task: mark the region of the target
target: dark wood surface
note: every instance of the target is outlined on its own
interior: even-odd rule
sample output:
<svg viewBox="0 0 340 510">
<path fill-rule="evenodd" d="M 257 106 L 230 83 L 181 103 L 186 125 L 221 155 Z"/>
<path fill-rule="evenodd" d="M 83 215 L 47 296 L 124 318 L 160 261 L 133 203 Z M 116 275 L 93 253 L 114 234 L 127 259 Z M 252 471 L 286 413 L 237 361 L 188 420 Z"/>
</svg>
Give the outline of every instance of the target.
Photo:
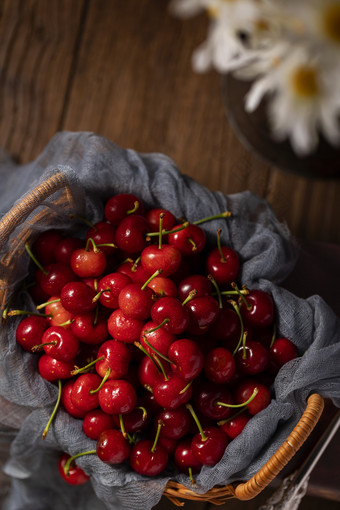
<svg viewBox="0 0 340 510">
<path fill-rule="evenodd" d="M 93 131 L 110 139 L 125 148 L 132 148 L 142 152 L 162 152 L 173 158 L 181 171 L 211 189 L 233 194 L 248 189 L 267 199 L 281 221 L 286 222 L 292 233 L 307 242 L 318 241 L 340 244 L 340 179 L 322 180 L 296 176 L 272 166 L 244 147 L 228 122 L 221 88 L 222 79 L 214 70 L 201 76 L 191 70 L 190 60 L 193 49 L 205 38 L 207 21 L 204 15 L 184 21 L 172 17 L 167 10 L 168 1 L 159 0 L 2 0 L 0 7 L 0 146 L 19 162 L 25 163 L 37 157 L 52 136 L 59 130 Z M 337 459 L 326 457 L 313 478 L 309 489 L 320 494 L 332 475 L 338 478 L 339 470 Z M 252 508 L 252 503 L 229 502 L 225 508 Z M 210 506 L 188 503 L 186 509 Z M 157 508 L 173 508 L 166 501 Z M 339 434 L 334 443 L 339 447 Z"/>
</svg>

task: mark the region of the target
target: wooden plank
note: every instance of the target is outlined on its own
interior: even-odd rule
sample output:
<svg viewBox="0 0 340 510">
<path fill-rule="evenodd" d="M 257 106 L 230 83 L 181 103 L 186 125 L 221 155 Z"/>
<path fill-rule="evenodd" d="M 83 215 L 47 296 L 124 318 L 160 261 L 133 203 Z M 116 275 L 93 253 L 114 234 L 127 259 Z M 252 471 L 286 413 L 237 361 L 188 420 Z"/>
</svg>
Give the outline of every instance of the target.
<svg viewBox="0 0 340 510">
<path fill-rule="evenodd" d="M 59 128 L 66 93 L 68 85 L 78 38 L 84 5 L 84 0 L 37 0 L 3 0 L 1 7 L 0 40 L 0 67 L 1 71 L 0 88 L 0 145 L 19 161 L 26 162 L 36 157 Z"/>
</svg>

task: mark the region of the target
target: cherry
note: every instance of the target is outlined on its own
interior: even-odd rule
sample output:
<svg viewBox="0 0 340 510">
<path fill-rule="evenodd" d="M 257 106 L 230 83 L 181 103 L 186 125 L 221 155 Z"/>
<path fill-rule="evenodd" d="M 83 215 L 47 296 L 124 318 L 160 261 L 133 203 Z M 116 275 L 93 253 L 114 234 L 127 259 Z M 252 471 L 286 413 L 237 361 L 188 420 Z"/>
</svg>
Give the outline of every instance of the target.
<svg viewBox="0 0 340 510">
<path fill-rule="evenodd" d="M 52 382 L 61 379 L 67 379 L 71 377 L 71 372 L 73 368 L 73 361 L 59 361 L 46 354 L 40 356 L 38 363 L 38 370 L 41 376 L 48 381 Z"/>
<path fill-rule="evenodd" d="M 232 409 L 230 406 L 234 405 L 234 399 L 230 389 L 224 385 L 219 385 L 208 381 L 203 383 L 203 382 L 196 386 L 194 394 L 194 401 L 197 408 L 204 416 L 214 420 L 220 420 L 228 418 L 232 414 Z"/>
<path fill-rule="evenodd" d="M 121 431 L 114 429 L 109 429 L 102 432 L 99 437 L 97 441 L 96 450 L 98 457 L 104 462 L 110 464 L 119 464 L 125 461 L 129 458 L 130 452 L 130 446 L 129 442 L 125 439 Z"/>
<path fill-rule="evenodd" d="M 152 320 L 163 327 L 168 331 L 176 335 L 183 333 L 186 329 L 189 323 L 189 314 L 187 308 L 176 298 L 168 297 L 159 298 L 151 307 L 151 316 Z"/>
<path fill-rule="evenodd" d="M 271 402 L 271 398 L 270 391 L 268 387 L 260 383 L 254 379 L 245 379 L 239 383 L 235 390 L 235 399 L 238 404 L 242 404 L 248 400 L 254 393 L 254 391 L 257 387 L 258 392 L 254 398 L 247 405 L 248 412 L 252 415 L 254 415 L 266 408 Z"/>
<path fill-rule="evenodd" d="M 78 338 L 82 342 L 86 344 L 92 345 L 96 345 L 101 343 L 107 339 L 108 333 L 107 322 L 103 315 L 99 313 L 98 315 L 94 312 L 89 312 L 89 313 L 74 316 L 71 326 L 72 331 Z"/>
<path fill-rule="evenodd" d="M 246 303 L 243 301 L 240 308 L 241 313 L 245 321 L 252 326 L 256 327 L 265 328 L 272 325 L 275 319 L 275 314 L 274 303 L 271 295 L 264 291 L 257 289 L 253 290 L 250 290 L 245 299 Z"/>
<path fill-rule="evenodd" d="M 48 323 L 45 317 L 32 315 L 25 318 L 21 320 L 16 329 L 16 340 L 21 347 L 27 351 L 31 351 L 32 347 L 33 347 L 38 343 L 42 343 L 42 337 L 44 332 L 48 326 Z"/>
<path fill-rule="evenodd" d="M 188 310 L 189 314 L 189 324 L 187 328 L 188 332 L 195 335 L 204 334 L 214 322 L 217 318 L 219 314 L 219 306 L 217 301 L 211 296 L 202 296 L 200 297 L 196 297 L 190 300 L 185 306 Z"/>
<path fill-rule="evenodd" d="M 212 291 L 212 285 L 210 280 L 205 276 L 198 274 L 194 274 L 188 276 L 181 281 L 178 286 L 178 296 L 181 301 L 184 301 L 189 295 L 190 291 L 196 290 L 196 297 L 205 296 L 209 296 Z"/>
<path fill-rule="evenodd" d="M 146 214 L 146 218 L 149 223 L 151 232 L 159 232 L 160 226 L 160 217 L 162 214 L 162 225 L 163 229 L 168 230 L 172 229 L 176 223 L 176 219 L 174 215 L 169 211 L 165 209 L 159 208 L 154 208 L 149 210 Z"/>
<path fill-rule="evenodd" d="M 164 470 L 168 462 L 168 453 L 161 445 L 157 444 L 160 429 L 161 425 L 159 423 L 155 440 L 145 439 L 138 441 L 132 448 L 130 456 L 130 465 L 133 470 L 142 475 L 147 476 L 156 476 Z"/>
<path fill-rule="evenodd" d="M 109 414 L 125 414 L 130 412 L 136 407 L 137 397 L 135 390 L 131 384 L 124 380 L 115 380 L 111 379 L 106 381 L 99 391 L 99 405 L 103 411 Z"/>
<path fill-rule="evenodd" d="M 57 230 L 53 229 L 49 229 L 39 234 L 38 238 L 33 242 L 32 246 L 32 250 L 35 255 L 42 265 L 46 265 L 51 263 L 56 260 L 55 256 L 55 252 L 56 246 L 63 238 L 62 234 Z"/>
<path fill-rule="evenodd" d="M 110 256 L 114 255 L 118 248 L 115 245 L 115 234 L 116 230 L 113 225 L 104 221 L 100 221 L 92 226 L 88 231 L 86 235 L 87 240 L 91 239 L 94 241 L 95 245 L 100 246 L 101 251 L 106 255 Z"/>
<path fill-rule="evenodd" d="M 191 438 L 184 438 L 178 443 L 176 447 L 173 455 L 175 464 L 179 471 L 188 474 L 191 478 L 193 484 L 192 473 L 198 473 L 201 469 L 203 465 L 193 453 L 191 446 Z"/>
<path fill-rule="evenodd" d="M 201 373 L 204 363 L 204 358 L 202 353 L 197 344 L 192 339 L 182 338 L 184 339 L 179 339 L 173 342 L 169 348 L 168 353 L 168 359 L 172 362 L 171 367 L 173 373 L 186 381 L 189 381 L 196 378 Z"/>
<path fill-rule="evenodd" d="M 237 253 L 229 247 L 220 245 L 220 230 L 218 230 L 217 245 L 219 246 L 209 251 L 206 262 L 206 269 L 207 273 L 212 275 L 218 285 L 226 286 L 236 280 L 239 272 L 240 263 Z"/>
<path fill-rule="evenodd" d="M 130 278 L 134 282 L 142 284 L 150 277 L 149 273 L 145 271 L 140 261 L 140 256 L 135 261 L 131 259 L 127 259 L 126 261 L 122 263 L 118 266 L 117 271 L 124 274 Z"/>
<path fill-rule="evenodd" d="M 96 371 L 102 378 L 107 374 L 108 379 L 121 379 L 127 374 L 131 357 L 130 351 L 125 344 L 117 340 L 108 340 L 100 346 L 98 353 L 98 359 L 96 363 Z"/>
<path fill-rule="evenodd" d="M 89 238 L 86 244 L 85 248 L 80 248 L 74 251 L 71 257 L 71 268 L 75 274 L 82 278 L 97 277 L 101 275 L 104 271 L 106 267 L 106 257 L 102 250 L 97 247 L 92 238 Z M 92 242 L 92 249 L 89 248 Z"/>
<path fill-rule="evenodd" d="M 204 249 L 206 242 L 206 237 L 204 232 L 198 225 L 192 224 L 188 224 L 186 227 L 174 233 L 170 233 L 168 236 L 168 242 L 174 246 L 184 255 L 188 256 L 200 253 Z M 179 227 L 183 225 L 177 225 L 174 230 Z"/>
<path fill-rule="evenodd" d="M 60 457 L 58 463 L 58 469 L 59 473 L 64 481 L 71 485 L 80 485 L 86 483 L 90 478 L 80 467 L 74 464 L 70 466 L 68 470 L 68 474 L 66 474 L 64 470 L 66 462 L 71 458 L 67 453 L 63 453 Z"/>
<path fill-rule="evenodd" d="M 104 276 L 98 283 L 98 293 L 96 297 L 98 297 L 100 303 L 104 306 L 110 309 L 117 309 L 119 306 L 118 302 L 118 298 L 119 294 L 124 287 L 131 283 L 131 278 L 123 273 L 118 272 L 114 272 Z"/>
<path fill-rule="evenodd" d="M 251 418 L 251 416 L 247 411 L 245 413 L 243 409 L 240 414 L 235 415 L 219 423 L 219 425 L 223 431 L 224 431 L 231 440 L 236 438 L 242 432 L 244 428 Z"/>
<path fill-rule="evenodd" d="M 47 320 L 50 326 L 56 326 L 61 325 L 67 329 L 71 328 L 72 321 L 74 316 L 74 314 L 65 309 L 62 305 L 59 296 L 51 296 L 47 302 L 42 304 L 37 307 L 39 309 L 42 307 L 44 307 L 45 314 L 47 315 Z"/>
<path fill-rule="evenodd" d="M 236 371 L 236 367 L 233 355 L 229 350 L 223 347 L 216 347 L 210 351 L 207 355 L 205 359 L 204 366 L 204 372 L 207 379 L 217 384 L 222 384 L 231 381 Z"/>
<path fill-rule="evenodd" d="M 163 328 L 157 328 L 157 324 L 152 321 L 147 321 L 144 325 L 141 331 L 140 338 L 140 342 L 143 347 L 149 354 L 153 355 L 158 352 L 165 356 L 167 356 L 170 347 L 172 343 L 176 340 L 176 336 L 169 332 Z"/>
<path fill-rule="evenodd" d="M 116 194 L 116 195 L 112 197 L 106 202 L 104 211 L 105 217 L 110 223 L 117 226 L 126 216 L 137 214 L 142 216 L 144 213 L 144 206 L 142 202 L 138 197 L 133 194 L 129 193 Z"/>
<path fill-rule="evenodd" d="M 85 434 L 90 438 L 96 440 L 99 438 L 100 434 L 106 430 L 114 428 L 114 423 L 113 418 L 110 414 L 105 413 L 100 409 L 96 408 L 87 412 L 84 416 L 82 427 Z"/>
<path fill-rule="evenodd" d="M 61 326 L 52 326 L 45 330 L 43 335 L 41 344 L 35 346 L 34 351 L 42 347 L 46 354 L 57 360 L 66 362 L 74 359 L 78 351 L 79 345 L 79 340 L 71 331 L 66 329 Z"/>
<path fill-rule="evenodd" d="M 107 323 L 109 332 L 112 337 L 120 341 L 128 343 L 133 343 L 139 340 L 140 334 L 144 324 L 143 320 L 129 318 L 125 316 L 121 310 L 117 308 L 110 316 Z"/>
<path fill-rule="evenodd" d="M 280 367 L 298 356 L 298 352 L 296 347 L 291 340 L 283 337 L 275 339 L 270 348 L 270 357 L 271 361 L 275 363 L 276 366 Z"/>
<path fill-rule="evenodd" d="M 118 299 L 119 307 L 124 315 L 129 318 L 140 320 L 146 320 L 150 315 L 151 306 L 154 304 L 153 296 L 154 296 L 152 289 L 145 284 L 141 286 L 139 283 L 131 283 L 124 287 L 119 294 Z"/>
<path fill-rule="evenodd" d="M 178 441 L 174 439 L 169 438 L 160 434 L 159 438 L 158 439 L 158 444 L 164 448 L 168 454 L 169 456 L 173 454 L 177 445 Z"/>
<path fill-rule="evenodd" d="M 98 399 L 98 392 L 96 391 L 101 384 L 102 380 L 97 374 L 91 373 L 87 373 L 79 376 L 75 381 L 72 388 L 71 395 L 71 400 L 74 406 L 83 411 L 87 412 L 98 407 L 99 402 Z"/>
<path fill-rule="evenodd" d="M 71 399 L 71 394 L 72 390 L 75 380 L 71 379 L 71 380 L 66 381 L 64 385 L 63 385 L 61 397 L 61 403 L 68 414 L 75 418 L 80 419 L 84 418 L 86 414 L 86 412 L 80 409 L 75 406 Z"/>
<path fill-rule="evenodd" d="M 189 432 L 191 425 L 191 417 L 190 413 L 184 405 L 172 410 L 164 410 L 157 414 L 156 419 L 157 423 L 161 423 L 161 429 L 160 434 L 167 437 L 171 439 L 179 439 L 185 436 Z"/>
<path fill-rule="evenodd" d="M 235 361 L 237 368 L 241 373 L 249 375 L 254 375 L 265 371 L 268 366 L 269 360 L 269 352 L 261 343 L 247 339 L 244 346 L 241 346 L 238 350 L 235 356 Z"/>
<path fill-rule="evenodd" d="M 49 296 L 59 295 L 61 291 L 65 284 L 76 279 L 76 276 L 69 266 L 56 262 L 48 265 L 42 269 L 38 269 L 35 274 L 35 279 L 37 283 L 43 291 L 45 293 Z"/>
<path fill-rule="evenodd" d="M 84 241 L 78 238 L 70 237 L 61 239 L 55 246 L 54 251 L 54 256 L 56 261 L 65 265 L 70 265 L 71 261 L 71 257 L 74 251 L 84 247 Z"/>
<path fill-rule="evenodd" d="M 129 413 L 122 415 L 112 415 L 113 420 L 115 425 L 121 428 L 122 434 L 131 433 L 135 433 L 140 432 L 146 429 L 150 423 L 151 419 L 150 413 L 146 409 L 142 407 L 137 407 Z"/>
<path fill-rule="evenodd" d="M 157 269 L 161 269 L 164 276 L 169 276 L 176 272 L 179 268 L 181 263 L 181 254 L 179 250 L 173 246 L 167 244 L 163 244 L 159 246 L 153 245 L 146 246 L 143 250 L 141 254 L 141 263 L 145 271 L 150 275 L 154 273 Z"/>
<path fill-rule="evenodd" d="M 241 324 L 236 312 L 230 308 L 224 307 L 219 309 L 219 313 L 217 318 L 213 324 L 209 327 L 209 332 L 213 338 L 222 343 L 224 347 L 228 348 L 229 350 L 233 352 L 237 345 L 240 337 L 241 329 Z"/>
<path fill-rule="evenodd" d="M 192 385 L 175 375 L 173 375 L 167 380 L 159 382 L 154 385 L 153 391 L 155 398 L 156 402 L 163 408 L 172 410 L 177 408 L 189 401 L 192 395 Z"/>
<path fill-rule="evenodd" d="M 221 459 L 229 442 L 228 437 L 223 430 L 218 427 L 205 427 L 201 432 L 196 433 L 191 442 L 191 448 L 194 455 L 202 464 L 210 466 L 216 465 Z"/>
<path fill-rule="evenodd" d="M 148 287 L 150 287 L 155 295 L 159 298 L 166 296 L 173 297 L 177 297 L 177 287 L 173 280 L 167 277 L 163 276 L 156 276 L 148 283 Z"/>
<path fill-rule="evenodd" d="M 62 306 L 68 311 L 75 315 L 79 315 L 89 313 L 96 307 L 96 303 L 92 301 L 95 296 L 95 291 L 83 282 L 77 282 L 73 281 L 66 284 L 62 289 L 60 294 L 60 298 Z"/>
<path fill-rule="evenodd" d="M 152 388 L 159 383 L 164 382 L 165 378 L 156 362 L 152 360 L 149 356 L 144 356 L 139 364 L 138 369 L 138 378 L 141 385 L 146 388 Z M 162 365 L 167 375 L 170 370 L 166 368 L 165 364 L 162 361 Z"/>
<path fill-rule="evenodd" d="M 146 235 L 149 230 L 149 225 L 146 219 L 142 216 L 136 214 L 128 216 L 121 221 L 118 226 L 116 232 L 116 243 L 120 250 L 130 254 L 140 253 L 146 246 Z"/>
</svg>

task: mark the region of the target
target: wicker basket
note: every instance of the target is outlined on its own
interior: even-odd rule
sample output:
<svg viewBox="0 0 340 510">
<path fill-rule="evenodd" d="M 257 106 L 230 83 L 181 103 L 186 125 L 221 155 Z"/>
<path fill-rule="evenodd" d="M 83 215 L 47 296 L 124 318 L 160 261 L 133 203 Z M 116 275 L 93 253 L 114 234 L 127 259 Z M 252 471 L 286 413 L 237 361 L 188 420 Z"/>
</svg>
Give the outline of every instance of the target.
<svg viewBox="0 0 340 510">
<path fill-rule="evenodd" d="M 44 207 L 44 201 L 52 199 L 54 205 L 66 215 L 74 211 L 76 200 L 68 186 L 66 176 L 61 172 L 57 172 L 21 199 L 3 218 L 0 223 L 0 251 L 3 255 L 0 261 L 2 267 L 0 275 L 0 309 L 4 309 L 8 301 L 9 287 L 15 281 L 14 276 L 17 257 L 24 252 L 24 244 L 32 235 L 38 225 L 48 225 L 56 214 L 57 208 Z M 322 397 L 317 394 L 312 394 L 308 399 L 306 408 L 301 418 L 288 437 L 262 468 L 249 480 L 243 483 L 237 483 L 219 487 L 215 487 L 204 494 L 198 494 L 178 483 L 170 481 L 165 488 L 164 495 L 177 506 L 183 506 L 182 500 L 191 500 L 221 505 L 228 499 L 250 500 L 256 496 L 274 479 L 302 445 L 308 437 L 317 423 L 323 410 L 324 402 Z M 26 220 L 26 228 L 21 230 L 18 235 L 12 235 L 17 227 Z"/>
</svg>

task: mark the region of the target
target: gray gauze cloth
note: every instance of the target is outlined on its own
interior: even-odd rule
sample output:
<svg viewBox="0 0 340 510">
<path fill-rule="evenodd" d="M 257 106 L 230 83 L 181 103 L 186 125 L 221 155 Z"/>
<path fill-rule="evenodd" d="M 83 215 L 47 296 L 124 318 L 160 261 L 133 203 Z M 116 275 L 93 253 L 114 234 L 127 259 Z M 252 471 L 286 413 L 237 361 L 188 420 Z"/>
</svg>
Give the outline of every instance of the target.
<svg viewBox="0 0 340 510">
<path fill-rule="evenodd" d="M 202 494 L 216 485 L 225 485 L 238 480 L 247 480 L 258 471 L 284 441 L 300 418 L 306 406 L 306 399 L 313 391 L 329 398 L 340 407 L 340 320 L 319 296 L 301 299 L 279 286 L 293 268 L 297 258 L 297 252 L 286 228 L 279 223 L 268 204 L 262 199 L 247 191 L 227 196 L 219 192 L 212 192 L 180 172 L 170 158 L 162 154 L 141 154 L 131 150 L 124 150 L 107 140 L 92 133 L 75 133 L 63 132 L 56 134 L 36 161 L 26 165 L 17 166 L 4 157 L 0 169 L 1 194 L 0 199 L 2 213 L 8 211 L 19 198 L 56 172 L 65 172 L 73 197 L 73 210 L 55 205 L 58 192 L 36 206 L 40 210 L 53 211 L 53 221 L 49 226 L 73 231 L 68 218 L 70 212 L 86 215 L 93 223 L 103 218 L 103 204 L 112 194 L 124 192 L 136 193 L 148 207 L 161 206 L 172 211 L 175 215 L 193 221 L 228 210 L 232 211 L 232 218 L 225 220 L 213 220 L 203 225 L 209 243 L 216 245 L 216 228 L 222 228 L 222 241 L 237 251 L 242 262 L 240 282 L 252 288 L 260 288 L 272 293 L 276 305 L 278 334 L 288 337 L 295 343 L 301 356 L 285 365 L 278 374 L 274 386 L 274 397 L 270 405 L 250 421 L 240 436 L 230 442 L 221 461 L 214 467 L 203 467 L 193 487 L 186 475 L 180 474 L 171 466 L 160 476 L 153 478 L 143 477 L 131 471 L 126 463 L 115 468 L 102 462 L 94 455 L 80 457 L 77 462 L 91 477 L 91 483 L 77 487 L 68 486 L 57 473 L 57 460 L 61 450 L 73 454 L 95 448 L 95 443 L 82 433 L 82 421 L 73 418 L 60 408 L 45 441 L 40 438 L 57 398 L 57 386 L 41 378 L 37 371 L 37 357 L 22 350 L 15 340 L 15 329 L 21 318 L 12 318 L 1 328 L 0 383 L 1 424 L 15 430 L 9 457 L 4 469 L 13 479 L 12 490 L 5 505 L 5 510 L 34 509 L 73 509 L 102 508 L 128 510 L 150 509 L 159 501 L 168 479 L 175 480 Z M 34 307 L 26 293 L 17 291 L 20 282 L 28 273 L 29 257 L 24 253 L 20 256 L 8 285 L 23 307 Z M 30 222 L 30 214 L 1 247 L 1 259 L 9 249 L 18 232 Z M 37 235 L 46 225 L 34 226 Z M 0 269 L 6 277 L 6 266 Z"/>
</svg>

